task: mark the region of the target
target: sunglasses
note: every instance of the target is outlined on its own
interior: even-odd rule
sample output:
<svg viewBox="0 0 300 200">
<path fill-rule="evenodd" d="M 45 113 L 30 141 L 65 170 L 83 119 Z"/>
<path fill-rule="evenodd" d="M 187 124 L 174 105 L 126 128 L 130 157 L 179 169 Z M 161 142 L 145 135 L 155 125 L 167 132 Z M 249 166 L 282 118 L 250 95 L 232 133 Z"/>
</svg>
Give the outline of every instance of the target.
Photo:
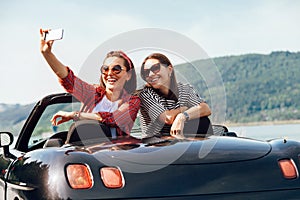
<svg viewBox="0 0 300 200">
<path fill-rule="evenodd" d="M 150 71 L 154 73 L 155 74 L 159 72 L 161 68 L 161 64 L 159 63 L 153 65 L 148 69 L 144 69 L 143 71 L 143 75 L 144 79 L 148 78 L 149 77 Z"/>
<path fill-rule="evenodd" d="M 101 67 L 101 73 L 105 75 L 107 75 L 109 71 L 110 70 L 111 70 L 113 74 L 118 74 L 122 72 L 123 70 L 123 69 L 120 65 L 116 65 L 110 68 L 108 67 L 110 66 L 104 65 Z"/>
</svg>

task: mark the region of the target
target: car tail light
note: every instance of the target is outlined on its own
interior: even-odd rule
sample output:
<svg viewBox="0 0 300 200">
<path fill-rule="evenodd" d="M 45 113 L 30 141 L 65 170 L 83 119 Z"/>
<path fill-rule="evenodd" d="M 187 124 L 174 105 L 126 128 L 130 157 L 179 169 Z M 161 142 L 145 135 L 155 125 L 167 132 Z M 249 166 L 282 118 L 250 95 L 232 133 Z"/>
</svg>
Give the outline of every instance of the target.
<svg viewBox="0 0 300 200">
<path fill-rule="evenodd" d="M 117 188 L 121 188 L 124 186 L 125 182 L 123 176 L 123 175 L 120 169 L 116 167 L 102 167 L 100 171 L 101 177 L 104 184 L 107 188 L 111 188 L 113 189 Z"/>
<path fill-rule="evenodd" d="M 93 183 L 93 181 L 90 170 L 89 169 L 86 165 L 82 164 L 71 164 L 67 166 L 66 170 L 67 176 L 70 186 L 74 189 L 87 189 L 92 187 Z"/>
<path fill-rule="evenodd" d="M 292 159 L 281 159 L 283 160 L 279 160 L 278 162 L 283 175 L 286 179 L 293 179 L 298 177 L 298 172 L 294 162 Z"/>
</svg>

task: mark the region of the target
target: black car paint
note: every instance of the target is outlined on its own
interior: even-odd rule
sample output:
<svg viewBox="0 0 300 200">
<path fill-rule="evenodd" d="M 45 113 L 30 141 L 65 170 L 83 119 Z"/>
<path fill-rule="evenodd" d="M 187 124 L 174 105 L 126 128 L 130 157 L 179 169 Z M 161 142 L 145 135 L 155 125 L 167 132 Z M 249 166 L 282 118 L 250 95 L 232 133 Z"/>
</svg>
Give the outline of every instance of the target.
<svg viewBox="0 0 300 200">
<path fill-rule="evenodd" d="M 216 136 L 211 136 L 205 139 L 192 141 L 169 139 L 164 143 L 157 145 L 147 145 L 135 140 L 131 143 L 124 144 L 121 139 L 100 148 L 95 145 L 87 147 L 80 147 L 68 145 L 61 147 L 56 147 L 29 149 L 24 143 L 28 142 L 31 133 L 35 126 L 32 122 L 36 121 L 49 103 L 68 101 L 73 100 L 70 95 L 63 94 L 48 97 L 37 104 L 24 126 L 14 149 L 10 150 L 11 158 L 1 155 L 0 160 L 0 190 L 1 198 L 6 199 L 139 199 L 255 199 L 298 199 L 300 192 L 300 185 L 299 178 L 289 180 L 284 178 L 278 166 L 278 160 L 287 158 L 294 160 L 299 170 L 299 158 L 300 146 L 299 142 L 281 139 L 266 142 L 243 138 Z M 74 190 L 69 186 L 66 176 L 66 165 L 71 163 L 82 163 L 89 166 L 93 176 L 93 186 L 89 189 Z M 109 189 L 104 186 L 99 171 L 102 166 L 118 166 L 122 170 L 125 181 L 125 187 L 118 189 Z M 213 143 L 213 148 L 202 157 L 198 156 L 204 147 L 210 147 Z M 165 155 L 174 159 L 169 163 L 166 158 L 157 159 L 154 155 Z M 154 170 L 142 171 L 146 166 L 148 162 Z M 136 172 L 128 171 L 128 167 L 137 169 Z"/>
</svg>

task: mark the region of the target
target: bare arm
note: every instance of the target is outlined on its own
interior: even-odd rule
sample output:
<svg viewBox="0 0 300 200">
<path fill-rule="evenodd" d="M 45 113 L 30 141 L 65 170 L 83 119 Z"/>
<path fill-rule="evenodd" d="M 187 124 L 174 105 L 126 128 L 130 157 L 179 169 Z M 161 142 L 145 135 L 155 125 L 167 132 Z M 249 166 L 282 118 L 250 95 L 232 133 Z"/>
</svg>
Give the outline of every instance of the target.
<svg viewBox="0 0 300 200">
<path fill-rule="evenodd" d="M 160 121 L 165 123 L 166 124 L 171 125 L 175 119 L 178 114 L 187 110 L 187 107 L 180 107 L 180 108 L 164 111 L 164 112 L 160 114 L 159 119 Z"/>
<path fill-rule="evenodd" d="M 44 39 L 43 34 L 48 31 L 40 29 L 40 50 L 43 56 L 55 74 L 60 78 L 64 78 L 68 75 L 68 71 L 67 67 L 60 62 L 52 52 L 52 48 L 53 44 L 54 41 L 50 41 L 46 42 Z"/>
<path fill-rule="evenodd" d="M 73 112 L 59 111 L 52 117 L 51 122 L 52 124 L 56 126 L 60 124 L 68 121 L 74 119 L 77 112 Z M 80 113 L 77 117 L 79 118 L 77 119 L 82 119 L 97 120 L 101 121 L 101 117 L 97 114 L 95 113 Z"/>
<path fill-rule="evenodd" d="M 185 111 L 189 116 L 189 120 L 207 116 L 211 115 L 211 111 L 207 103 L 203 102 L 198 105 L 190 108 Z M 171 127 L 170 134 L 175 137 L 179 137 L 179 138 L 183 137 L 182 132 L 184 127 L 184 123 L 186 120 L 186 118 L 184 114 L 182 113 L 178 113 Z"/>
<path fill-rule="evenodd" d="M 211 111 L 207 103 L 203 102 L 198 105 L 190 108 L 185 111 L 189 116 L 189 120 L 194 119 L 202 117 L 211 115 Z"/>
<path fill-rule="evenodd" d="M 172 125 L 177 115 L 184 112 L 184 111 L 187 112 L 190 118 L 190 119 L 194 119 L 206 116 L 209 116 L 211 113 L 211 111 L 207 103 L 206 103 L 203 102 L 198 105 L 190 108 L 189 109 L 186 107 L 181 107 L 176 109 L 168 110 L 162 113 L 159 117 L 160 121 L 166 123 L 164 124 Z"/>
</svg>

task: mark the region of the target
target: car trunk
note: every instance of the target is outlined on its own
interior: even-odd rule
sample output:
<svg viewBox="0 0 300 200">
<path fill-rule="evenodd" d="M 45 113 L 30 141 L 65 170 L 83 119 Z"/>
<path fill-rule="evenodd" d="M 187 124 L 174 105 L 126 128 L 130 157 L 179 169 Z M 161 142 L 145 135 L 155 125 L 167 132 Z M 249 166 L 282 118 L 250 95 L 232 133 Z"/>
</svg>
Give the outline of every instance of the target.
<svg viewBox="0 0 300 200">
<path fill-rule="evenodd" d="M 116 190 L 106 190 L 100 192 L 103 198 L 113 197 L 117 198 L 121 198 L 125 196 L 129 198 L 150 198 L 181 197 L 184 199 L 188 197 L 218 197 L 222 197 L 230 199 L 231 195 L 236 195 L 241 194 L 238 199 L 264 193 L 268 195 L 270 191 L 291 186 L 292 182 L 285 186 L 282 183 L 282 175 L 277 165 L 277 160 L 271 155 L 269 159 L 266 155 L 271 152 L 271 147 L 269 143 L 250 139 L 212 136 L 208 138 L 189 142 L 176 140 L 171 140 L 155 145 L 148 146 L 143 144 L 136 145 L 128 144 L 110 145 L 109 148 L 103 148 L 99 151 L 90 147 L 90 153 L 106 166 L 117 166 L 122 171 L 125 182 L 124 188 Z"/>
<path fill-rule="evenodd" d="M 141 144 L 137 145 L 130 144 L 124 145 L 113 145 L 106 149 L 104 154 L 110 158 L 110 162 L 115 162 L 119 165 L 123 163 L 127 163 L 141 165 L 158 165 L 181 164 L 204 164 L 219 163 L 252 160 L 260 158 L 268 154 L 271 150 L 270 144 L 266 142 L 249 139 L 226 137 L 220 137 L 212 136 L 206 139 L 189 141 L 183 140 L 167 140 L 163 143 L 148 145 Z M 94 149 L 91 148 L 93 155 L 103 157 L 103 147 L 99 153 Z M 114 151 L 107 151 L 109 149 Z"/>
</svg>

